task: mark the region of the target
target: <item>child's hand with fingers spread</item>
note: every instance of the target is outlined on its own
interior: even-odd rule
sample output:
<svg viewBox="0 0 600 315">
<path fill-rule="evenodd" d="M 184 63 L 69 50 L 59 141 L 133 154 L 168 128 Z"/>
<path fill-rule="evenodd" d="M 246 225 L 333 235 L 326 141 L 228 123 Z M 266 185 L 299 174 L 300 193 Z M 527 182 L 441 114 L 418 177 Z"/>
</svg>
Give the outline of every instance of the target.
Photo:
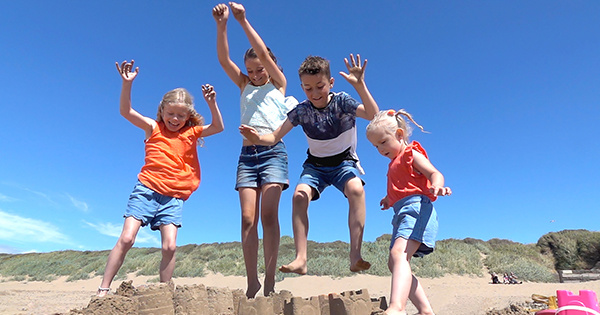
<svg viewBox="0 0 600 315">
<path fill-rule="evenodd" d="M 116 67 L 124 82 L 132 82 L 136 77 L 139 72 L 139 67 L 136 67 L 134 71 L 132 71 L 134 63 L 134 60 L 131 60 L 131 62 L 123 61 L 120 66 L 118 62 L 115 63 Z"/>
<path fill-rule="evenodd" d="M 250 126 L 242 124 L 239 128 L 241 134 L 252 143 L 258 143 L 260 137 L 256 129 Z"/>
<path fill-rule="evenodd" d="M 226 23 L 228 19 L 229 15 L 229 9 L 226 4 L 222 3 L 215 6 L 212 11 L 212 14 L 214 18 L 217 23 L 222 23 L 222 22 Z"/>
<path fill-rule="evenodd" d="M 213 86 L 209 84 L 206 84 L 202 86 L 203 97 L 204 97 L 207 103 L 214 103 L 216 99 L 216 91 L 215 91 Z"/>
<path fill-rule="evenodd" d="M 349 73 L 339 72 L 350 84 L 355 85 L 364 83 L 364 75 L 367 64 L 367 60 L 365 59 L 362 65 L 361 62 L 360 54 L 356 54 L 356 58 L 350 53 L 350 61 L 345 57 L 344 61 Z"/>
<path fill-rule="evenodd" d="M 246 18 L 245 15 L 245 9 L 243 5 L 238 3 L 233 2 L 229 2 L 229 6 L 231 7 L 231 10 L 236 20 L 241 21 L 242 21 Z"/>
</svg>

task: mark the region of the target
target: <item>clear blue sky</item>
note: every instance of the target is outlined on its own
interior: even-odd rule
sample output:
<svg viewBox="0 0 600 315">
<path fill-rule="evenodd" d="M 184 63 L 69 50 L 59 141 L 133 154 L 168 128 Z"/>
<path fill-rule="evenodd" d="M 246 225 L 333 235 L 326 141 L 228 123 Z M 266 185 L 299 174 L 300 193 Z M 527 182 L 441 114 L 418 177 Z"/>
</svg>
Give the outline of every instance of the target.
<svg viewBox="0 0 600 315">
<path fill-rule="evenodd" d="M 336 83 L 333 90 L 358 95 L 337 72 L 345 70 L 343 58 L 354 52 L 367 58 L 366 81 L 381 109 L 406 108 L 430 133 L 414 132 L 412 139 L 422 142 L 435 166 L 443 173 L 454 194 L 436 201 L 440 222 L 439 239 L 471 237 L 486 240 L 497 237 L 532 244 L 545 233 L 567 229 L 598 230 L 597 180 L 600 176 L 598 142 L 600 110 L 600 1 L 257 1 L 245 1 L 248 18 L 280 60 L 289 81 L 288 94 L 304 100 L 296 69 L 309 53 L 330 59 Z M 221 69 L 216 57 L 216 27 L 210 11 L 217 1 L 30 1 L 4 1 L 0 6 L 0 90 L 3 117 L 0 134 L 0 252 L 18 253 L 33 251 L 111 249 L 120 233 L 124 208 L 144 159 L 143 132 L 119 116 L 118 103 L 121 81 L 113 62 L 134 59 L 141 70 L 133 89 L 133 107 L 143 114 L 154 118 L 162 94 L 176 87 L 187 87 L 196 97 L 196 108 L 210 120 L 210 114 L 201 94 L 201 84 L 214 84 L 227 130 L 209 138 L 199 152 L 202 169 L 202 184 L 185 205 L 183 227 L 178 234 L 178 244 L 240 241 L 240 214 L 237 193 L 233 188 L 241 138 L 237 129 L 239 122 L 239 91 Z M 367 216 L 364 239 L 370 241 L 391 230 L 392 212 L 379 210 L 378 202 L 385 193 L 387 159 L 379 155 L 363 135 L 367 122 L 360 119 L 358 153 L 365 169 Z M 310 204 L 310 239 L 322 242 L 348 240 L 347 203 L 343 195 L 330 186 L 319 201 Z M 308 146 L 300 128 L 296 128 L 284 138 L 289 150 L 291 188 L 283 193 L 280 208 L 281 235 L 291 235 L 291 197 Z M 232 58 L 242 66 L 242 54 L 250 46 L 236 21 L 228 23 Z M 159 233 L 142 229 L 135 246 L 159 246 Z"/>
</svg>

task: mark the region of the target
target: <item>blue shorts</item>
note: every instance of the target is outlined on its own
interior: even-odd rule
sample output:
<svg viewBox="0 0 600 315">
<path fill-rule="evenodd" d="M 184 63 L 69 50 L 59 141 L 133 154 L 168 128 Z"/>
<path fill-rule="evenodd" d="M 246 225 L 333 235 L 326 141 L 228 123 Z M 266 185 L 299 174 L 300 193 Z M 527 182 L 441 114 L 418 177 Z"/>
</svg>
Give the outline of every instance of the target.
<svg viewBox="0 0 600 315">
<path fill-rule="evenodd" d="M 282 141 L 272 146 L 263 146 L 255 145 L 242 147 L 238 162 L 237 173 L 237 177 L 235 189 L 244 188 L 257 188 L 263 185 L 272 183 L 283 184 L 283 191 L 289 187 L 288 170 L 288 158 L 286 148 Z"/>
<path fill-rule="evenodd" d="M 320 195 L 325 188 L 333 184 L 340 192 L 344 193 L 345 185 L 347 181 L 355 177 L 360 177 L 360 173 L 354 160 L 346 160 L 337 166 L 331 167 L 316 166 L 310 163 L 305 162 L 303 165 L 303 171 L 297 184 L 306 184 L 315 190 L 312 200 L 316 200 L 320 198 Z M 361 180 L 362 184 L 365 185 L 365 182 Z"/>
<path fill-rule="evenodd" d="M 414 257 L 422 257 L 434 251 L 436 237 L 438 230 L 438 219 L 437 214 L 430 199 L 423 195 L 413 195 L 404 198 L 396 202 L 393 206 L 395 214 L 392 221 L 393 228 L 390 249 L 392 248 L 396 239 L 400 237 L 409 240 L 414 240 L 421 243 L 419 249 L 415 252 Z"/>
<path fill-rule="evenodd" d="M 161 225 L 170 224 L 174 224 L 177 228 L 181 227 L 182 219 L 182 215 L 184 200 L 177 198 L 163 195 L 147 187 L 138 181 L 135 186 L 130 196 L 124 217 L 132 217 L 142 222 L 142 227 L 150 224 L 151 230 L 158 230 Z"/>
</svg>

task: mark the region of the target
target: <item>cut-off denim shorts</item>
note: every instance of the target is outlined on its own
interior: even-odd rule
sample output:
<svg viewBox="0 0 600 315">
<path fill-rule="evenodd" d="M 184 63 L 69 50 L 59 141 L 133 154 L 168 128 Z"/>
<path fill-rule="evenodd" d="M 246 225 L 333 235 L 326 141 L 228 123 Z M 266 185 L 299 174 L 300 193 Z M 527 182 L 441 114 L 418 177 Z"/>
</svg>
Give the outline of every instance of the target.
<svg viewBox="0 0 600 315">
<path fill-rule="evenodd" d="M 393 228 L 390 249 L 392 248 L 397 238 L 401 237 L 407 240 L 414 240 L 421 243 L 419 249 L 415 252 L 414 257 L 422 257 L 433 252 L 435 245 L 435 241 L 438 230 L 438 217 L 432 202 L 427 196 L 421 195 L 410 195 L 396 202 L 393 206 L 395 214 L 392 221 Z"/>
<path fill-rule="evenodd" d="M 352 160 L 346 160 L 336 166 L 330 167 L 320 166 L 316 166 L 310 163 L 306 162 L 303 165 L 303 171 L 297 184 L 305 184 L 311 187 L 316 191 L 312 199 L 312 200 L 316 200 L 320 198 L 320 195 L 326 187 L 333 185 L 344 194 L 345 185 L 347 181 L 355 177 L 360 178 L 360 171 L 358 170 L 356 162 Z M 365 182 L 361 179 L 362 184 L 365 185 Z"/>
<path fill-rule="evenodd" d="M 179 198 L 171 197 L 163 195 L 147 187 L 138 181 L 134 187 L 133 191 L 130 196 L 124 216 L 125 218 L 132 217 L 142 222 L 142 226 L 150 225 L 151 230 L 158 230 L 161 225 L 172 224 L 179 228 L 182 224 L 182 216 L 184 200 Z"/>
<path fill-rule="evenodd" d="M 280 141 L 276 144 L 272 146 L 266 146 L 254 145 L 242 147 L 238 162 L 236 184 L 235 189 L 244 188 L 258 188 L 266 184 L 270 184 L 275 183 L 283 185 L 283 191 L 289 187 L 288 170 L 288 160 L 287 151 L 284 143 Z"/>
</svg>

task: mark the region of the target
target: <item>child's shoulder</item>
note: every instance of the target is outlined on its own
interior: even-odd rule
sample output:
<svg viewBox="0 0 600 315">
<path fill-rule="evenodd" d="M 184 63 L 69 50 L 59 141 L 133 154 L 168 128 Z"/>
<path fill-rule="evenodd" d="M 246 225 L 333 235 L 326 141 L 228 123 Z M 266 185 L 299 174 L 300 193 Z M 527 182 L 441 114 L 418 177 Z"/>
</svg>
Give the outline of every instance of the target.
<svg viewBox="0 0 600 315">
<path fill-rule="evenodd" d="M 358 101 L 348 93 L 344 91 L 340 91 L 336 92 L 331 92 L 332 94 L 332 100 L 334 100 L 341 103 L 358 103 Z"/>
<path fill-rule="evenodd" d="M 417 141 L 414 141 L 414 140 L 407 146 L 407 150 L 414 151 L 415 151 L 427 157 L 427 153 L 423 146 Z"/>
<path fill-rule="evenodd" d="M 330 104 L 335 104 L 335 106 L 346 113 L 355 114 L 356 109 L 361 105 L 359 101 L 354 98 L 348 93 L 343 91 L 337 92 L 331 92 L 333 93 Z"/>
</svg>

